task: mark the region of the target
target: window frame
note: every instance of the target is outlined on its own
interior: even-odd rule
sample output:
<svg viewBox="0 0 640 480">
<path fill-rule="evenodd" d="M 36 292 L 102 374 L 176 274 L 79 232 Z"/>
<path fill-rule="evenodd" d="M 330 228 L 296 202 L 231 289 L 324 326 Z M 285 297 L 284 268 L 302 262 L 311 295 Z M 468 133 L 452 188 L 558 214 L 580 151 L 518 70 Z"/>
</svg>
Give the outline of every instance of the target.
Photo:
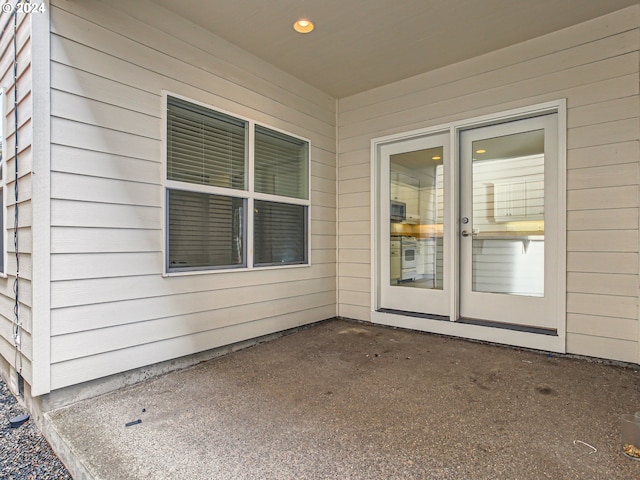
<svg viewBox="0 0 640 480">
<path fill-rule="evenodd" d="M 162 276 L 166 277 L 175 276 L 234 272 L 307 267 L 311 265 L 311 141 L 306 138 L 287 131 L 217 107 L 207 103 L 169 91 L 162 90 L 162 185 L 161 194 L 163 243 L 162 248 L 163 263 Z M 199 106 L 247 123 L 247 144 L 245 182 L 245 189 L 238 189 L 197 184 L 168 179 L 167 170 L 168 160 L 167 156 L 168 134 L 168 100 L 169 96 Z M 169 190 L 178 190 L 215 195 L 219 195 L 243 199 L 246 206 L 244 245 L 245 263 L 241 266 L 215 266 L 176 268 L 171 269 L 169 263 L 169 210 L 168 202 Z M 307 143 L 306 199 L 263 193 L 255 191 L 255 135 L 256 125 Z M 262 201 L 304 206 L 306 212 L 304 223 L 305 258 L 303 263 L 297 263 L 254 265 L 254 201 Z"/>
</svg>

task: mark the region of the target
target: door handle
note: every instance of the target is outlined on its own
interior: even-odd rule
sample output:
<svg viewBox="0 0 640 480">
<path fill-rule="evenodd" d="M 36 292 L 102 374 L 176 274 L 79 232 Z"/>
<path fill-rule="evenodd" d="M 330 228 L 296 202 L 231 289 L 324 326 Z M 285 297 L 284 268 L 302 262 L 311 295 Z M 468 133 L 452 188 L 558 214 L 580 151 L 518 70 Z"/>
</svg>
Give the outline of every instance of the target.
<svg viewBox="0 0 640 480">
<path fill-rule="evenodd" d="M 472 235 L 472 233 L 465 230 L 464 229 L 461 233 L 461 234 L 463 237 L 467 237 L 471 235 Z"/>
<path fill-rule="evenodd" d="M 461 235 L 464 237 L 473 236 L 477 235 L 479 233 L 479 229 L 477 228 L 473 228 L 471 232 L 464 230 L 461 231 Z"/>
</svg>

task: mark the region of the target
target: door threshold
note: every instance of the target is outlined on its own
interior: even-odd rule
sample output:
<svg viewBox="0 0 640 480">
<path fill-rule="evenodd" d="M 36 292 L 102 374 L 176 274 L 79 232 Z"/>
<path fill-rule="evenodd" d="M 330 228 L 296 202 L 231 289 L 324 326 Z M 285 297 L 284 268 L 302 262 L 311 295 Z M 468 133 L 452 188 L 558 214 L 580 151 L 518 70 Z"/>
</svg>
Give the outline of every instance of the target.
<svg viewBox="0 0 640 480">
<path fill-rule="evenodd" d="M 469 318 L 459 318 L 456 323 L 481 326 L 492 328 L 497 328 L 528 333 L 551 336 L 558 336 L 557 329 L 552 329 L 536 327 L 514 324 L 485 320 Z"/>
<path fill-rule="evenodd" d="M 460 317 L 455 323 L 507 330 L 550 336 L 558 336 L 557 329 L 551 329 L 514 324 L 477 319 Z M 398 315 L 450 322 L 450 317 L 439 315 L 385 308 L 380 308 L 375 311 L 382 313 Z"/>
<path fill-rule="evenodd" d="M 394 309 L 384 308 L 380 308 L 375 311 L 382 313 L 393 314 L 427 319 L 444 321 L 449 322 L 450 318 L 447 316 L 437 315 L 418 312 L 407 311 Z"/>
</svg>

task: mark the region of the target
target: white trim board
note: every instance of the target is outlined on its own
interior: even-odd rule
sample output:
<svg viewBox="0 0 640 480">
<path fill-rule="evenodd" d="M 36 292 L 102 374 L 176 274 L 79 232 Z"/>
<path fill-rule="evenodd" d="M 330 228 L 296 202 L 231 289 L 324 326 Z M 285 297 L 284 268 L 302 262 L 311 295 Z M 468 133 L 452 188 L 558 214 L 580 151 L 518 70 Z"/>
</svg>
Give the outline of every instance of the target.
<svg viewBox="0 0 640 480">
<path fill-rule="evenodd" d="M 32 177 L 33 187 L 32 201 L 33 211 L 33 219 L 32 291 L 38 293 L 32 297 L 32 307 L 33 369 L 30 395 L 37 396 L 51 392 L 51 229 L 51 132 L 50 23 L 50 6 L 47 0 L 45 13 L 31 14 L 32 70 L 32 84 L 33 106 L 32 112 L 33 132 L 33 173 Z"/>
</svg>

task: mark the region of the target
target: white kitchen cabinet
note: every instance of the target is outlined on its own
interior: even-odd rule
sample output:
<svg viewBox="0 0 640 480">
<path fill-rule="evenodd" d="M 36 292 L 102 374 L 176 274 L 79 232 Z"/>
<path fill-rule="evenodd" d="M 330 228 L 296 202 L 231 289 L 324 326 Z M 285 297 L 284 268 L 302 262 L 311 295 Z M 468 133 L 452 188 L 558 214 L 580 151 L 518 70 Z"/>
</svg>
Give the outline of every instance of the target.
<svg viewBox="0 0 640 480">
<path fill-rule="evenodd" d="M 516 181 L 495 182 L 494 187 L 494 216 L 496 222 L 504 222 L 524 220 L 539 220 L 544 218 L 544 184 L 542 180 L 538 181 L 527 181 L 522 180 Z"/>
<path fill-rule="evenodd" d="M 401 201 L 399 198 L 399 189 L 400 187 L 398 179 L 398 173 L 396 172 L 391 172 L 390 193 L 390 199 L 396 201 Z"/>
<path fill-rule="evenodd" d="M 406 204 L 407 209 L 406 212 L 406 223 L 420 223 L 419 202 L 419 197 L 420 193 L 418 188 L 410 185 L 406 185 L 403 190 L 404 200 L 403 200 Z"/>
<path fill-rule="evenodd" d="M 417 187 L 403 183 L 399 183 L 391 188 L 392 195 L 392 199 L 405 203 L 406 207 L 406 223 L 419 223 L 419 197 L 420 193 Z"/>
</svg>

